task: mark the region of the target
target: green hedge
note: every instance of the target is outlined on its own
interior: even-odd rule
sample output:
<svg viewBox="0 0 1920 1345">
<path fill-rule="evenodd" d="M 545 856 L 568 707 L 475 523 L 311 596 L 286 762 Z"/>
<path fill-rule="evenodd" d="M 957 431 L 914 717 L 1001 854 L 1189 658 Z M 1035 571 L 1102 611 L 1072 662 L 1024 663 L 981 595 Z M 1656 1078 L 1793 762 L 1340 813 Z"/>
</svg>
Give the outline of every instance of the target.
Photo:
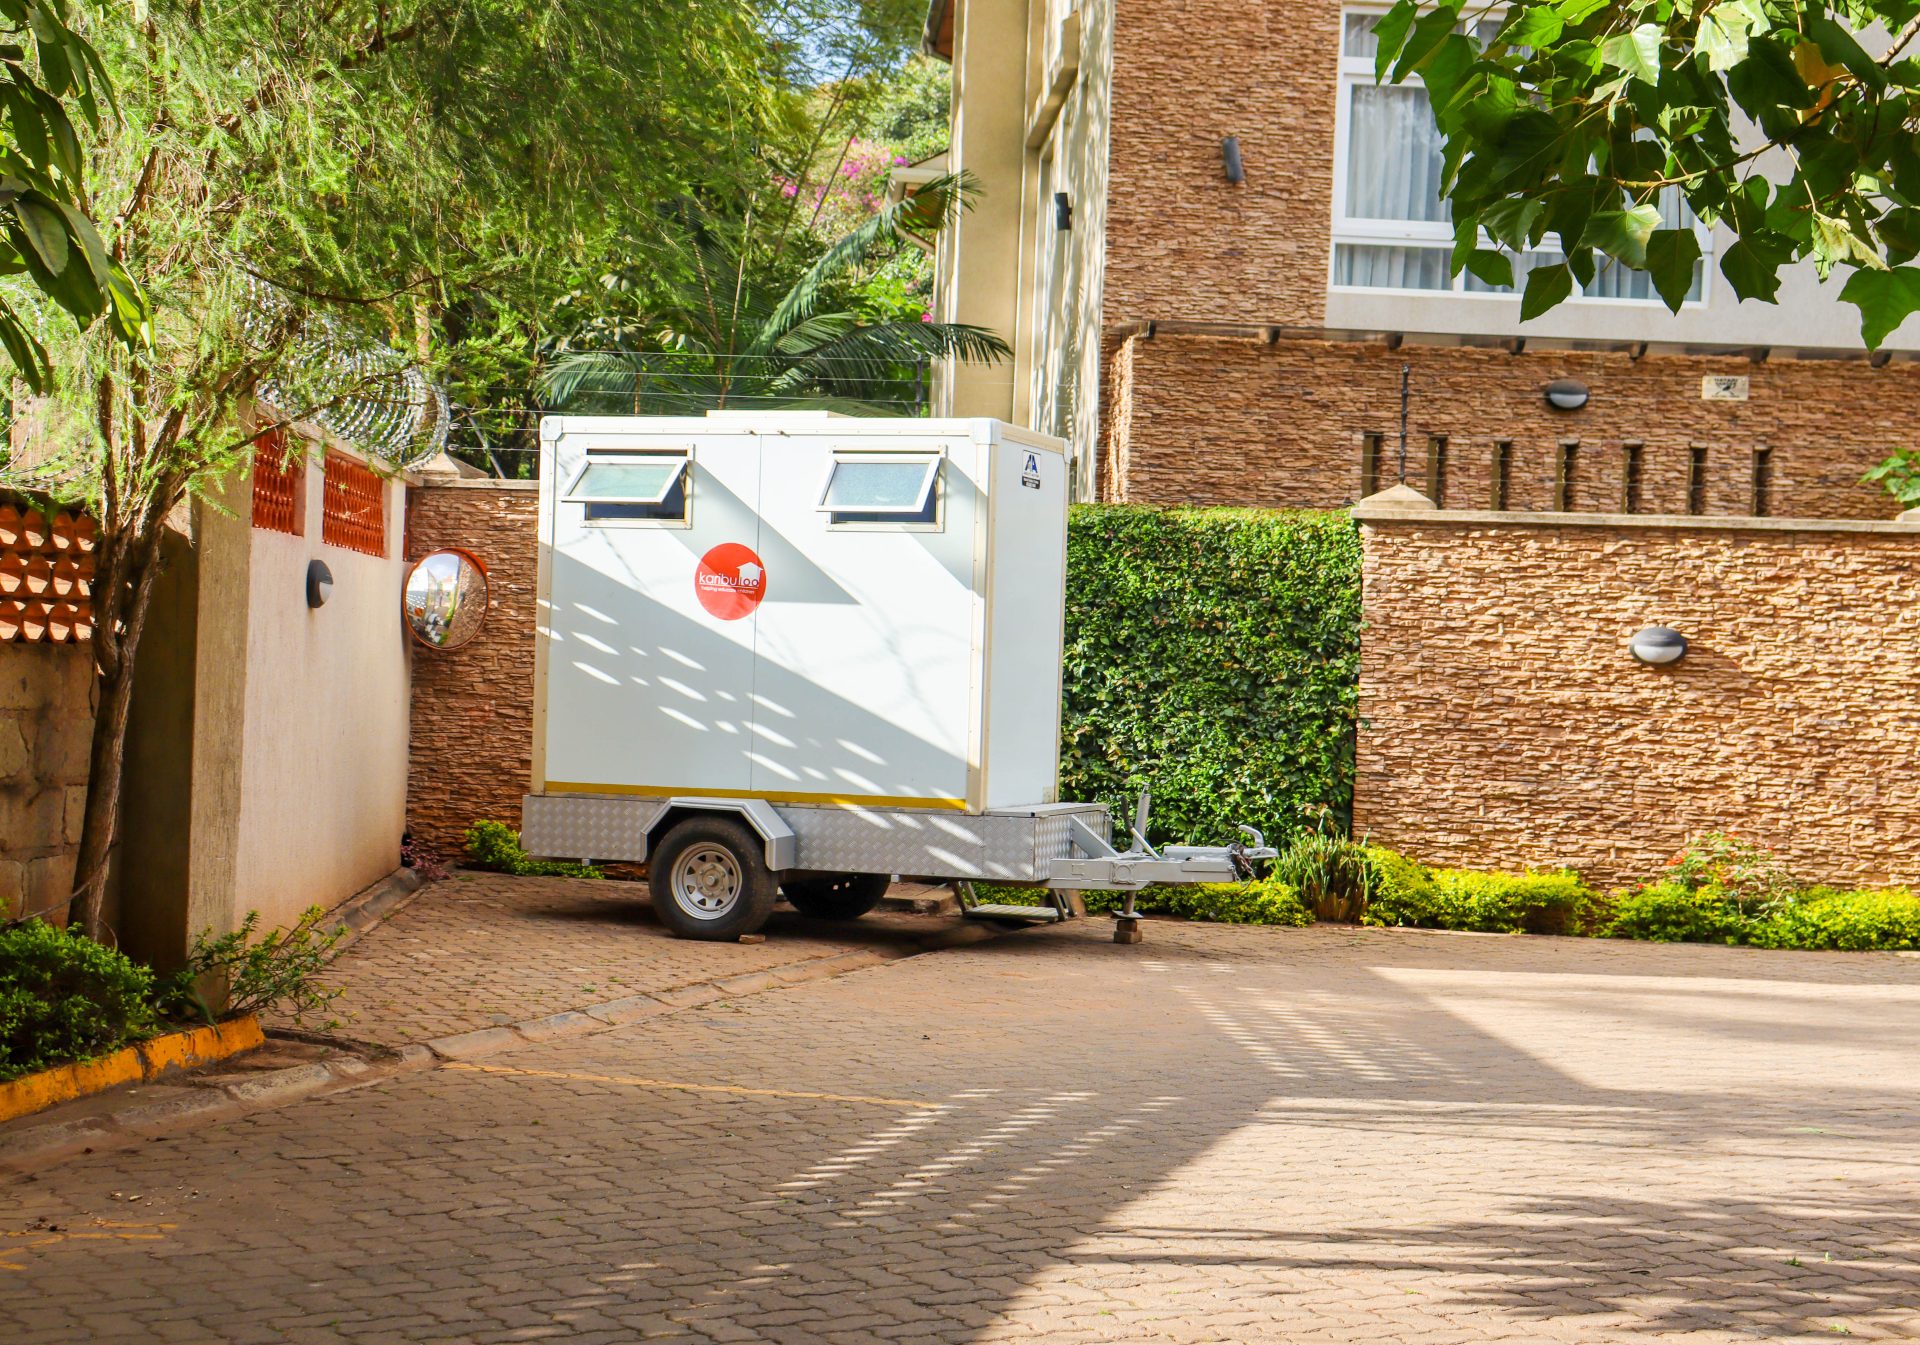
<svg viewBox="0 0 1920 1345">
<path fill-rule="evenodd" d="M 1139 788 L 1153 788 L 1153 840 L 1225 844 L 1243 822 L 1281 843 L 1307 825 L 1301 806 L 1328 804 L 1344 827 L 1351 809 L 1360 617 L 1360 550 L 1356 528 L 1344 513 L 1091 506 L 1075 507 L 1069 529 L 1061 787 L 1065 798 L 1106 802 L 1117 820 L 1131 817 Z"/>
<path fill-rule="evenodd" d="M 36 919 L 0 929 L 0 1081 L 62 1063 L 92 1058 L 152 1034 L 158 1023 L 152 1004 L 153 974 L 116 950 Z"/>
<path fill-rule="evenodd" d="M 1613 937 L 1675 942 L 1710 942 L 1775 948 L 1822 950 L 1899 950 L 1920 948 L 1920 898 L 1907 889 L 1847 890 L 1813 887 L 1759 909 L 1745 906 L 1716 884 L 1692 888 L 1677 882 L 1662 882 L 1617 895 L 1605 933 Z"/>
<path fill-rule="evenodd" d="M 1393 852 L 1367 847 L 1376 881 L 1362 918 L 1365 924 L 1485 932 L 1579 933 L 1588 927 L 1598 897 L 1574 873 L 1566 871 L 1509 874 L 1450 869 L 1426 870 Z"/>
</svg>

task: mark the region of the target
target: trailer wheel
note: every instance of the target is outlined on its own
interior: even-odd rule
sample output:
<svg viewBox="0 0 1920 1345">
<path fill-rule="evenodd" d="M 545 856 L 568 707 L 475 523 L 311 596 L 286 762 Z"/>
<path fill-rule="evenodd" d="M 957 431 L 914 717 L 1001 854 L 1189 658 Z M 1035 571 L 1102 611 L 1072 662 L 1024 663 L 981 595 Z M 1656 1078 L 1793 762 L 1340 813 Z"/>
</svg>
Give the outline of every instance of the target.
<svg viewBox="0 0 1920 1345">
<path fill-rule="evenodd" d="M 650 858 L 649 880 L 655 914 L 678 937 L 725 942 L 759 930 L 771 914 L 777 895 L 777 884 L 765 863 L 762 843 L 745 825 L 722 817 L 695 817 L 679 823 L 668 832 Z"/>
<path fill-rule="evenodd" d="M 782 884 L 782 892 L 798 912 L 812 918 L 843 921 L 857 919 L 872 910 L 884 896 L 890 885 L 890 876 L 881 874 L 838 874 L 821 877 L 793 880 Z"/>
</svg>

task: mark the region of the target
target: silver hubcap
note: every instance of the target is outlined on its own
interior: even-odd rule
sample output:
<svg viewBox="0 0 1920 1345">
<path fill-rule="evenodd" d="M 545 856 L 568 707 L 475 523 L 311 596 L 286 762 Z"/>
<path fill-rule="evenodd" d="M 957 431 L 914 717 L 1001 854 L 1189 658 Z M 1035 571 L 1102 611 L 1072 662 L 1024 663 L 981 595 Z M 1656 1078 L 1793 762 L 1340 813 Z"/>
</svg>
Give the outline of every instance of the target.
<svg viewBox="0 0 1920 1345">
<path fill-rule="evenodd" d="M 743 874 L 738 861 L 725 847 L 712 843 L 699 843 L 684 851 L 676 860 L 670 878 L 671 893 L 679 907 L 696 918 L 707 920 L 719 919 L 730 911 L 738 901 L 743 887 Z"/>
</svg>

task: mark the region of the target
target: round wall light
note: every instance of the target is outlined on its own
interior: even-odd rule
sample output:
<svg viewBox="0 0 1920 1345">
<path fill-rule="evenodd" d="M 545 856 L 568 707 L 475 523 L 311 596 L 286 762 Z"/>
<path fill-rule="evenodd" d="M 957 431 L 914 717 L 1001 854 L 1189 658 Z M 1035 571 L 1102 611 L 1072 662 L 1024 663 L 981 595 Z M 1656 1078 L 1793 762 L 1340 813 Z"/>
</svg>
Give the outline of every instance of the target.
<svg viewBox="0 0 1920 1345">
<path fill-rule="evenodd" d="M 1544 390 L 1544 396 L 1549 405 L 1559 411 L 1576 411 L 1586 406 L 1590 396 L 1588 388 L 1577 380 L 1561 379 L 1549 383 Z"/>
<path fill-rule="evenodd" d="M 1650 626 L 1639 631 L 1631 639 L 1629 649 L 1634 658 L 1643 663 L 1655 666 L 1663 666 L 1675 663 L 1684 657 L 1688 650 L 1688 641 L 1680 632 L 1665 626 Z"/>
<path fill-rule="evenodd" d="M 309 607 L 317 609 L 325 604 L 330 596 L 334 581 L 329 567 L 321 559 L 313 559 L 309 564 L 306 577 L 306 596 Z"/>
</svg>

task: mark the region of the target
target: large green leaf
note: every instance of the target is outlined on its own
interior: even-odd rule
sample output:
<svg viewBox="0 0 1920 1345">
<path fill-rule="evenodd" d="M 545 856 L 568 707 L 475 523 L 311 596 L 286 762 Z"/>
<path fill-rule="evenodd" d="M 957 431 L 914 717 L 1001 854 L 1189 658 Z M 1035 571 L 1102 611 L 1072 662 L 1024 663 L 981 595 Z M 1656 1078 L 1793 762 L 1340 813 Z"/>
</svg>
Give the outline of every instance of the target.
<svg viewBox="0 0 1920 1345">
<path fill-rule="evenodd" d="M 1568 298 L 1572 292 L 1573 277 L 1566 263 L 1535 267 L 1528 274 L 1521 304 L 1521 320 L 1526 321 L 1538 316 Z"/>
<path fill-rule="evenodd" d="M 1661 222 L 1660 212 L 1655 205 L 1643 204 L 1624 210 L 1598 211 L 1591 215 L 1579 240 L 1582 244 L 1596 248 L 1634 268 L 1645 268 L 1648 241 Z"/>
<path fill-rule="evenodd" d="M 1780 268 L 1789 260 L 1785 248 L 1771 249 L 1761 237 L 1751 234 L 1735 241 L 1720 255 L 1719 268 L 1740 300 L 1756 299 L 1768 302 L 1777 302 Z"/>
<path fill-rule="evenodd" d="M 1643 22 L 1629 32 L 1613 35 L 1602 44 L 1602 56 L 1606 64 L 1650 85 L 1658 85 L 1661 71 L 1660 58 L 1662 43 L 1662 30 L 1657 24 Z"/>
<path fill-rule="evenodd" d="M 1869 348 L 1875 349 L 1913 313 L 1920 310 L 1920 268 L 1903 266 L 1884 270 L 1858 270 L 1850 277 L 1841 291 L 1841 300 L 1857 305 L 1861 313 L 1863 339 Z"/>
<path fill-rule="evenodd" d="M 1645 251 L 1646 268 L 1652 278 L 1655 288 L 1671 311 L 1678 312 L 1692 286 L 1696 264 L 1702 256 L 1698 237 L 1691 228 L 1676 229 L 1656 229 L 1648 238 Z"/>
<path fill-rule="evenodd" d="M 22 197 L 13 206 L 24 232 L 48 272 L 58 275 L 66 269 L 69 253 L 66 221 L 56 207 L 30 197 Z"/>
</svg>

